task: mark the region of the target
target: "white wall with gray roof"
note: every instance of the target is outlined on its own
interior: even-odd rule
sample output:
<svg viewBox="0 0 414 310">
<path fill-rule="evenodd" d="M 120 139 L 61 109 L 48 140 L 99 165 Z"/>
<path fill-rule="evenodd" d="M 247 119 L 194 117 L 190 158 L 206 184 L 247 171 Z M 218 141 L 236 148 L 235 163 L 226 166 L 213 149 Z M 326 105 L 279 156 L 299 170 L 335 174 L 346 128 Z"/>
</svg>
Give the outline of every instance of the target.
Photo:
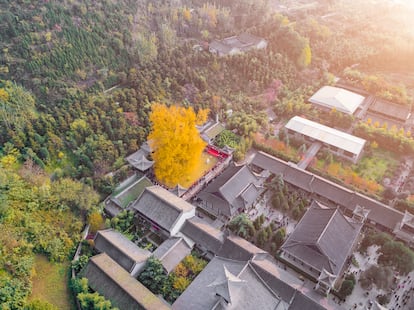
<svg viewBox="0 0 414 310">
<path fill-rule="evenodd" d="M 344 187 L 331 181 L 309 172 L 301 169 L 291 162 L 287 162 L 263 152 L 257 152 L 250 164 L 257 168 L 268 170 L 272 173 L 277 175 L 281 175 L 285 181 L 295 186 L 308 192 L 316 198 L 320 197 L 328 200 L 332 203 L 343 207 L 351 212 L 355 209 L 356 205 L 362 206 L 370 211 L 368 215 L 368 223 L 376 226 L 381 229 L 392 233 L 403 219 L 403 213 L 367 196 Z M 293 174 L 297 175 L 295 178 L 289 177 Z"/>
<path fill-rule="evenodd" d="M 132 242 L 119 232 L 111 229 L 104 230 L 98 231 L 95 237 L 94 244 L 96 250 L 101 253 L 105 253 L 118 263 L 120 265 L 133 276 L 137 276 L 141 270 L 145 267 L 146 261 L 152 254 L 148 250 L 142 249 Z"/>
<path fill-rule="evenodd" d="M 342 271 L 346 261 L 351 253 L 357 240 L 359 234 L 362 227 L 362 223 L 353 223 L 342 214 L 339 209 L 327 208 L 313 201 L 311 206 L 297 225 L 294 231 L 289 236 L 281 248 L 282 252 L 282 257 L 290 262 L 312 277 L 317 278 L 324 269 L 337 277 L 338 277 Z"/>
<path fill-rule="evenodd" d="M 105 253 L 102 253 L 91 258 L 81 275 L 87 278 L 89 286 L 95 291 L 99 293 L 111 301 L 113 306 L 117 307 L 124 310 L 160 310 L 171 309 L 167 305 L 133 277 Z"/>
<path fill-rule="evenodd" d="M 195 208 L 194 206 L 165 189 L 160 186 L 152 186 L 146 188 L 139 198 L 132 204 L 132 208 L 137 211 L 139 215 L 155 224 L 160 228 L 164 230 L 167 235 L 172 236 L 176 235 L 184 224 L 186 219 L 195 216 Z"/>
</svg>

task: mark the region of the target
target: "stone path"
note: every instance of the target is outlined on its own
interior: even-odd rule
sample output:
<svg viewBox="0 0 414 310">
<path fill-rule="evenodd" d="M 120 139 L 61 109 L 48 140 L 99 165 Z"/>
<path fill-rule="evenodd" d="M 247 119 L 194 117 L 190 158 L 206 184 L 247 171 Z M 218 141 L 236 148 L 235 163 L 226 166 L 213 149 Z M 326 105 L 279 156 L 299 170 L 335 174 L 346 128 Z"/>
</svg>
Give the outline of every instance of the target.
<svg viewBox="0 0 414 310">
<path fill-rule="evenodd" d="M 377 252 L 378 246 L 372 246 L 367 249 L 367 255 L 365 256 L 358 252 L 354 252 L 354 256 L 359 266 L 358 268 L 351 263 L 348 273 L 354 273 L 357 282 L 351 295 L 347 297 L 345 305 L 348 309 L 365 309 L 370 306 L 370 302 L 375 301 L 377 295 L 384 293 L 382 290 L 378 290 L 374 285 L 372 289 L 368 293 L 363 289 L 359 283 L 359 278 L 362 272 L 368 269 L 372 266 L 377 264 L 377 262 L 379 255 Z"/>
<path fill-rule="evenodd" d="M 312 160 L 320 149 L 321 149 L 322 145 L 320 142 L 314 142 L 308 150 L 301 161 L 297 164 L 298 167 L 304 170 L 306 169 Z"/>
<path fill-rule="evenodd" d="M 375 302 L 378 295 L 390 293 L 384 290 L 378 289 L 374 284 L 371 290 L 367 291 L 363 289 L 359 283 L 359 278 L 362 272 L 374 265 L 378 265 L 377 261 L 380 254 L 378 252 L 378 246 L 372 246 L 367 249 L 368 255 L 363 255 L 355 251 L 354 256 L 359 265 L 359 268 L 351 264 L 351 265 L 347 273 L 354 273 L 356 278 L 356 284 L 352 294 L 348 296 L 344 305 L 346 309 L 352 309 L 359 310 L 371 309 L 373 303 Z M 414 310 L 414 270 L 411 273 L 405 276 L 401 276 L 395 275 L 397 282 L 395 285 L 395 289 L 392 290 L 392 294 L 390 302 L 384 306 L 386 309 L 393 310 Z"/>
<path fill-rule="evenodd" d="M 297 223 L 296 221 L 286 216 L 280 211 L 275 209 L 270 206 L 269 197 L 268 193 L 266 193 L 262 200 L 257 203 L 254 209 L 248 212 L 249 218 L 253 221 L 258 217 L 263 214 L 265 217 L 265 221 L 262 227 L 264 227 L 270 224 L 270 222 L 275 221 L 276 223 L 280 223 L 280 227 L 285 227 L 287 235 L 291 233 L 294 229 Z"/>
</svg>

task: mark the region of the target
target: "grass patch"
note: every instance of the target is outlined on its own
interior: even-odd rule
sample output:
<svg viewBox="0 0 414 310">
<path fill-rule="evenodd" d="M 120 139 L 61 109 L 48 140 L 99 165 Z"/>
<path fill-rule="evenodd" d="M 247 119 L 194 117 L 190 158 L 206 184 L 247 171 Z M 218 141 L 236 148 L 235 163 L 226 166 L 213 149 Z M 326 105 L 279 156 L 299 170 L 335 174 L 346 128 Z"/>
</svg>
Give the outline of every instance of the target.
<svg viewBox="0 0 414 310">
<path fill-rule="evenodd" d="M 380 170 L 376 171 L 374 166 L 370 169 L 369 169 L 363 165 L 374 165 L 375 162 L 375 157 L 366 158 L 365 164 L 359 166 L 360 171 L 357 170 L 358 165 L 354 165 L 349 162 L 339 161 L 334 158 L 328 162 L 324 159 L 319 158 L 311 162 L 311 169 L 317 172 L 323 176 L 326 175 L 338 182 L 342 183 L 356 190 L 373 195 L 380 195 L 383 189 L 381 182 L 386 172 L 390 168 L 385 164 L 383 164 L 385 170 Z M 374 172 L 376 173 L 375 176 L 377 179 L 374 178 Z"/>
<path fill-rule="evenodd" d="M 74 309 L 74 306 L 71 301 L 70 292 L 68 285 L 68 278 L 69 262 L 61 263 L 52 263 L 43 255 L 36 255 L 34 267 L 35 269 L 35 275 L 32 279 L 33 286 L 30 300 L 37 299 L 46 301 L 54 305 L 60 309 Z"/>
<path fill-rule="evenodd" d="M 135 174 L 126 180 L 125 180 L 115 188 L 112 194 L 112 197 L 117 197 L 118 199 L 118 195 L 123 191 L 130 186 L 135 182 L 142 178 L 142 176 Z"/>
<path fill-rule="evenodd" d="M 115 197 L 120 201 L 122 209 L 123 208 L 124 208 L 132 201 L 138 198 L 144 190 L 147 187 L 152 185 L 152 184 L 147 178 L 143 178 L 143 179 L 138 182 L 137 182 L 121 194 L 119 194 Z"/>
<path fill-rule="evenodd" d="M 379 183 L 387 176 L 387 172 L 395 170 L 398 165 L 398 161 L 392 153 L 385 151 L 381 151 L 380 150 L 373 152 L 372 156 L 364 156 L 357 165 L 354 166 L 354 170 L 362 177 L 370 180 L 374 180 Z"/>
</svg>

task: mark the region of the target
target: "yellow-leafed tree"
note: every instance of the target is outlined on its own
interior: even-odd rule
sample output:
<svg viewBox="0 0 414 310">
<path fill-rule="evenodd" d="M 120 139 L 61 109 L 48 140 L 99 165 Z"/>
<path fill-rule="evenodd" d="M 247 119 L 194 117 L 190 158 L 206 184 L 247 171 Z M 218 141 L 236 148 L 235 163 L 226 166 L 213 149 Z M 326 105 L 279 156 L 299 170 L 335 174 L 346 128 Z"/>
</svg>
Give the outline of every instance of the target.
<svg viewBox="0 0 414 310">
<path fill-rule="evenodd" d="M 187 108 L 176 106 L 172 106 L 168 107 L 164 104 L 153 104 L 150 119 L 152 125 L 152 129 L 149 135 L 148 140 L 153 151 L 154 167 L 154 172 L 156 177 L 159 181 L 167 186 L 172 187 L 176 186 L 184 178 L 192 173 L 198 166 L 201 159 L 201 155 L 206 144 L 201 138 L 196 127 L 206 121 L 208 113 L 206 110 L 201 110 L 196 114 L 192 108 Z"/>
</svg>

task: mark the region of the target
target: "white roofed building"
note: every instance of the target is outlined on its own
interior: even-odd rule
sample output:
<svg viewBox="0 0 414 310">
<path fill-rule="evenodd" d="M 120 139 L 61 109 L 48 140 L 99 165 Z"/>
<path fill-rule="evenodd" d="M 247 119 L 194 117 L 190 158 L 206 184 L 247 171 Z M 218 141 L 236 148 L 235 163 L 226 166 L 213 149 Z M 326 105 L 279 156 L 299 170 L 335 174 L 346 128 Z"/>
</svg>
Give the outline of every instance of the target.
<svg viewBox="0 0 414 310">
<path fill-rule="evenodd" d="M 351 115 L 358 109 L 365 99 L 365 97 L 361 95 L 355 93 L 341 88 L 329 86 L 324 86 L 316 92 L 309 100 L 309 102 L 321 108 L 330 110 L 334 109 L 341 112 Z"/>
<path fill-rule="evenodd" d="M 304 138 L 306 142 L 321 142 L 323 146 L 328 148 L 332 152 L 339 156 L 343 157 L 355 163 L 360 159 L 366 142 L 366 140 L 335 129 L 298 116 L 291 118 L 285 126 L 289 135 L 291 135 Z"/>
</svg>

